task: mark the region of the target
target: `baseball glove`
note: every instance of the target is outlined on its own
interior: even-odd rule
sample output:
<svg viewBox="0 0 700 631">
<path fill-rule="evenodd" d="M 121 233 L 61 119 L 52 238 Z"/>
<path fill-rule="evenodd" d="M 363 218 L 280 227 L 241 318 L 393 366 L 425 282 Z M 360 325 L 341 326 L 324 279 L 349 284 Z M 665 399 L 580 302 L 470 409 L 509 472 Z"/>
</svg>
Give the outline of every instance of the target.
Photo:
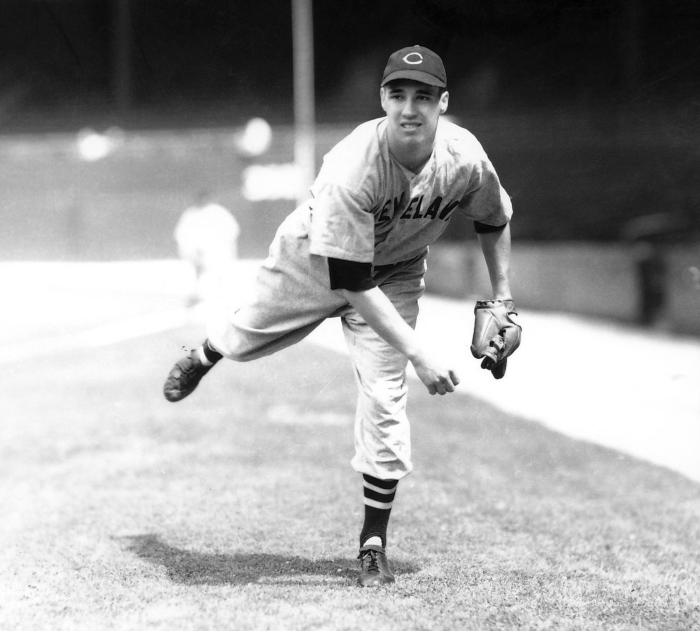
<svg viewBox="0 0 700 631">
<path fill-rule="evenodd" d="M 517 322 L 517 314 L 513 300 L 485 300 L 476 302 L 474 311 L 475 315 L 474 330 L 471 347 L 472 355 L 478 359 L 482 359 L 481 368 L 490 370 L 494 378 L 501 379 L 506 371 L 507 359 L 520 345 L 522 327 Z"/>
</svg>

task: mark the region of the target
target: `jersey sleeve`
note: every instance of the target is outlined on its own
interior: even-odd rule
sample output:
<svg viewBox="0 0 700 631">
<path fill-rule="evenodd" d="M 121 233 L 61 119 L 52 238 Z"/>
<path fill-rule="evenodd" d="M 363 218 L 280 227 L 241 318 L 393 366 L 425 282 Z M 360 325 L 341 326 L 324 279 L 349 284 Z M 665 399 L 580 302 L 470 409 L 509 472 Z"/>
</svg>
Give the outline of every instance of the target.
<svg viewBox="0 0 700 631">
<path fill-rule="evenodd" d="M 502 227 L 510 221 L 513 213 L 512 202 L 502 185 L 497 174 L 490 161 L 485 157 L 476 164 L 472 170 L 468 188 L 460 203 L 459 209 L 473 220 L 483 226 Z"/>
<path fill-rule="evenodd" d="M 185 210 L 177 222 L 173 235 L 177 245 L 180 255 L 186 257 L 194 256 L 197 248 L 198 232 L 197 228 L 193 219 L 191 211 Z"/>
<path fill-rule="evenodd" d="M 311 202 L 311 217 L 309 233 L 310 241 L 310 253 L 317 255 L 364 263 L 372 263 L 374 258 L 374 216 L 359 197 L 340 185 L 333 183 L 326 183 L 313 189 L 314 197 Z"/>
</svg>

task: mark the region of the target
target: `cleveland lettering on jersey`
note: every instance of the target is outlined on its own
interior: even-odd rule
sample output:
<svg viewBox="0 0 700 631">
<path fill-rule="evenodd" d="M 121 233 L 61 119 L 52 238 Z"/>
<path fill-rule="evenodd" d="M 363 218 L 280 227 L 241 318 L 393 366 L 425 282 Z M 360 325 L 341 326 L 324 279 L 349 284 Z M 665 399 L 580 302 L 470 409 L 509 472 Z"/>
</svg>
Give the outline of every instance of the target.
<svg viewBox="0 0 700 631">
<path fill-rule="evenodd" d="M 396 197 L 388 199 L 374 207 L 365 211 L 374 214 L 377 226 L 389 222 L 395 217 L 397 213 L 401 212 L 400 219 L 438 219 L 447 221 L 459 203 L 459 200 L 448 201 L 443 205 L 443 198 L 438 196 L 428 204 L 424 202 L 424 195 L 411 198 L 403 211 L 405 191 L 400 198 Z"/>
</svg>

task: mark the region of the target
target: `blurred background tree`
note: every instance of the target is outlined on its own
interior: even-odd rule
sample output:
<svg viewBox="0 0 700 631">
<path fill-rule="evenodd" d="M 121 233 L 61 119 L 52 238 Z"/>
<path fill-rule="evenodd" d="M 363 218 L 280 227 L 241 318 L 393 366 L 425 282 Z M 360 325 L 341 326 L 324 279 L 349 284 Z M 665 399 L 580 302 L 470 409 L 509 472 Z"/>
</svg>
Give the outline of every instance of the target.
<svg viewBox="0 0 700 631">
<path fill-rule="evenodd" d="M 484 144 L 519 212 L 512 229 L 519 240 L 627 240 L 630 222 L 652 214 L 668 242 L 700 233 L 700 44 L 700 3 L 693 0 L 347 0 L 314 3 L 315 86 L 319 160 L 330 144 L 356 124 L 382 114 L 376 94 L 386 57 L 398 48 L 419 42 L 435 49 L 446 59 L 451 97 L 449 115 L 475 133 Z M 126 130 L 232 128 L 260 116 L 278 128 L 270 160 L 285 161 L 283 128 L 293 123 L 292 1 L 288 0 L 249 2 L 220 0 L 5 0 L 0 3 L 0 135 L 120 128 Z M 26 196 L 27 185 L 5 166 L 7 186 L 18 191 L 14 200 Z M 472 234 L 471 225 L 456 218 L 446 238 L 462 239 Z M 15 201 L 14 215 L 22 218 L 35 201 Z M 68 182 L 66 176 L 47 175 L 47 181 Z M 72 189 L 54 194 L 52 199 L 73 195 Z M 159 178 L 143 175 L 149 186 Z M 324 126 L 335 130 L 321 135 Z M 115 206 L 128 207 L 122 198 Z"/>
<path fill-rule="evenodd" d="M 695 105 L 698 99 L 700 6 L 695 0 L 418 0 L 349 0 L 314 3 L 314 33 L 318 114 L 320 122 L 360 120 L 378 110 L 367 98 L 367 86 L 375 90 L 385 57 L 395 48 L 420 42 L 444 55 L 457 108 L 507 111 L 534 106 L 601 107 L 605 108 Z M 252 2 L 173 0 L 2 0 L 0 27 L 0 124 L 5 128 L 69 124 L 73 114 L 135 113 L 150 119 L 188 117 L 197 109 L 214 122 L 240 122 L 256 114 L 278 122 L 289 122 L 292 110 L 291 0 Z"/>
</svg>

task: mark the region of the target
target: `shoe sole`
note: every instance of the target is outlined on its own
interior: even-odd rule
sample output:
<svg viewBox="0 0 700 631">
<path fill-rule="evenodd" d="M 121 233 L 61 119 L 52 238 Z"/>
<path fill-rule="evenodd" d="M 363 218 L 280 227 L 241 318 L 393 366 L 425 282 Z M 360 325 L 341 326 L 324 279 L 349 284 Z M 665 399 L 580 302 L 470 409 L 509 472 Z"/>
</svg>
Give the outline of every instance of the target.
<svg viewBox="0 0 700 631">
<path fill-rule="evenodd" d="M 370 582 L 364 583 L 358 579 L 358 585 L 363 588 L 377 588 L 391 585 L 395 584 L 395 579 L 388 579 L 382 580 L 374 579 Z"/>
</svg>

